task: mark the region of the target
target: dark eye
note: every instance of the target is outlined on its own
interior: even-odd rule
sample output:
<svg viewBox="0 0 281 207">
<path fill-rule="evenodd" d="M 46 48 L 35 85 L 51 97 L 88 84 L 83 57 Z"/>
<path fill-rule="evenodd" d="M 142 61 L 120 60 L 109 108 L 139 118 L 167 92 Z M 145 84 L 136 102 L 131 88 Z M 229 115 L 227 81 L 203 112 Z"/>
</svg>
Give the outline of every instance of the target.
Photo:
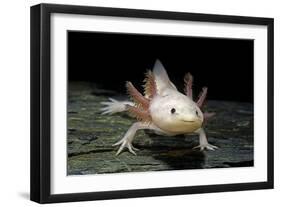
<svg viewBox="0 0 281 207">
<path fill-rule="evenodd" d="M 197 112 L 196 110 L 196 115 L 199 116 L 198 110 Z"/>
<path fill-rule="evenodd" d="M 173 109 L 172 107 L 171 112 L 173 115 L 176 111 L 176 109 L 174 108 Z"/>
</svg>

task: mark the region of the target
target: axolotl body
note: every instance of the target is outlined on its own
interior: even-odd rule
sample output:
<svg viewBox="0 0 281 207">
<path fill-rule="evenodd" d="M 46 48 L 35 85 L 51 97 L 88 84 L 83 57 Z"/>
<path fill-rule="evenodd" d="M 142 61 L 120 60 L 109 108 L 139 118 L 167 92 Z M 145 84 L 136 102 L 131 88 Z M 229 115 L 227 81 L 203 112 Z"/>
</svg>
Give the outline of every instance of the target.
<svg viewBox="0 0 281 207">
<path fill-rule="evenodd" d="M 192 90 L 193 78 L 191 74 L 187 73 L 184 78 L 185 86 L 185 94 L 179 92 L 174 84 L 170 80 L 164 67 L 160 61 L 156 60 L 152 71 L 147 71 L 144 87 L 144 96 L 135 88 L 131 82 L 126 82 L 127 91 L 133 101 L 120 101 L 110 98 L 108 102 L 101 102 L 104 106 L 101 110 L 103 114 L 113 114 L 119 112 L 127 111 L 131 116 L 135 117 L 138 121 L 132 124 L 122 139 L 112 146 L 120 146 L 116 154 L 116 155 L 120 154 L 124 148 L 128 148 L 130 152 L 136 155 L 135 151 L 137 150 L 132 144 L 133 139 L 137 131 L 143 129 L 147 129 L 151 130 L 157 134 L 168 136 L 173 136 L 181 134 L 186 134 L 195 133 L 199 135 L 199 145 L 194 148 L 213 150 L 217 149 L 217 147 L 208 143 L 205 131 L 204 132 L 203 125 L 207 119 L 214 115 L 214 113 L 203 113 L 201 110 L 207 94 L 207 88 L 204 87 L 196 102 L 193 101 L 193 94 Z"/>
</svg>

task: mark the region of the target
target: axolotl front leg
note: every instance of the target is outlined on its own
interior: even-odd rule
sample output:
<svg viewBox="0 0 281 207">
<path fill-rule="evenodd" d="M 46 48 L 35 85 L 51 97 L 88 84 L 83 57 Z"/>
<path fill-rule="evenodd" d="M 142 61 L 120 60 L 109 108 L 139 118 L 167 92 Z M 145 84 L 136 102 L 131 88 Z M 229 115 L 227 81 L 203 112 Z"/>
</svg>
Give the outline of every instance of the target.
<svg viewBox="0 0 281 207">
<path fill-rule="evenodd" d="M 197 133 L 199 136 L 199 145 L 193 148 L 194 149 L 200 149 L 200 151 L 203 151 L 204 149 L 213 150 L 218 149 L 218 147 L 210 144 L 209 145 L 205 131 L 203 128 L 201 128 L 196 131 L 194 132 Z"/>
<path fill-rule="evenodd" d="M 164 133 L 162 130 L 157 127 L 152 123 L 150 123 L 136 122 L 130 127 L 122 139 L 113 145 L 114 146 L 120 145 L 120 146 L 116 154 L 117 155 L 121 153 L 124 148 L 128 148 L 128 149 L 132 154 L 136 155 L 135 151 L 139 150 L 132 146 L 133 137 L 134 138 L 137 131 L 143 129 L 148 129 L 156 131 L 160 133 Z"/>
</svg>

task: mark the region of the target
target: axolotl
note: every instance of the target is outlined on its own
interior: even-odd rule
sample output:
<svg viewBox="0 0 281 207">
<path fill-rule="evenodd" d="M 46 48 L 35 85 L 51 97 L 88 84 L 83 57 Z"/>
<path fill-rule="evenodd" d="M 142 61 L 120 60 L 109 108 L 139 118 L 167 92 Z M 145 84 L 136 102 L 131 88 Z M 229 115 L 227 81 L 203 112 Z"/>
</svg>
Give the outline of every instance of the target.
<svg viewBox="0 0 281 207">
<path fill-rule="evenodd" d="M 184 77 L 184 90 L 185 94 L 178 91 L 176 87 L 171 81 L 164 67 L 160 61 L 156 60 L 152 71 L 149 70 L 144 81 L 144 96 L 135 88 L 131 82 L 126 82 L 127 91 L 132 101 L 118 101 L 111 98 L 106 102 L 100 102 L 105 107 L 101 108 L 102 114 L 112 114 L 120 112 L 127 112 L 132 116 L 136 118 L 137 122 L 133 123 L 122 139 L 112 146 L 120 146 L 116 154 L 116 155 L 120 154 L 126 147 L 132 154 L 136 155 L 135 151 L 139 150 L 132 145 L 133 139 L 137 131 L 147 129 L 151 130 L 158 135 L 171 136 L 194 133 L 199 135 L 199 146 L 193 147 L 202 150 L 215 150 L 217 147 L 208 143 L 205 131 L 203 127 L 207 119 L 214 115 L 214 113 L 203 112 L 201 110 L 207 94 L 207 88 L 203 87 L 202 91 L 198 97 L 197 102 L 193 101 L 193 93 L 192 89 L 193 79 L 192 75 L 188 72 Z"/>
</svg>

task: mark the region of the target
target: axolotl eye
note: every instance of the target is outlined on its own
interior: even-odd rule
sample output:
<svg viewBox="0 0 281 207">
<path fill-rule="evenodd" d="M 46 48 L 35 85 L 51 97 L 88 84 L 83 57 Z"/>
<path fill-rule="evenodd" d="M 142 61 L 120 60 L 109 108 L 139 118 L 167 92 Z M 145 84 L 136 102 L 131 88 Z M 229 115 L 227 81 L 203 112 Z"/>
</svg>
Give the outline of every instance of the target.
<svg viewBox="0 0 281 207">
<path fill-rule="evenodd" d="M 196 115 L 199 116 L 199 114 L 197 110 L 196 111 Z"/>
<path fill-rule="evenodd" d="M 174 108 L 173 109 L 172 107 L 171 112 L 173 115 L 176 111 L 176 109 Z"/>
</svg>

